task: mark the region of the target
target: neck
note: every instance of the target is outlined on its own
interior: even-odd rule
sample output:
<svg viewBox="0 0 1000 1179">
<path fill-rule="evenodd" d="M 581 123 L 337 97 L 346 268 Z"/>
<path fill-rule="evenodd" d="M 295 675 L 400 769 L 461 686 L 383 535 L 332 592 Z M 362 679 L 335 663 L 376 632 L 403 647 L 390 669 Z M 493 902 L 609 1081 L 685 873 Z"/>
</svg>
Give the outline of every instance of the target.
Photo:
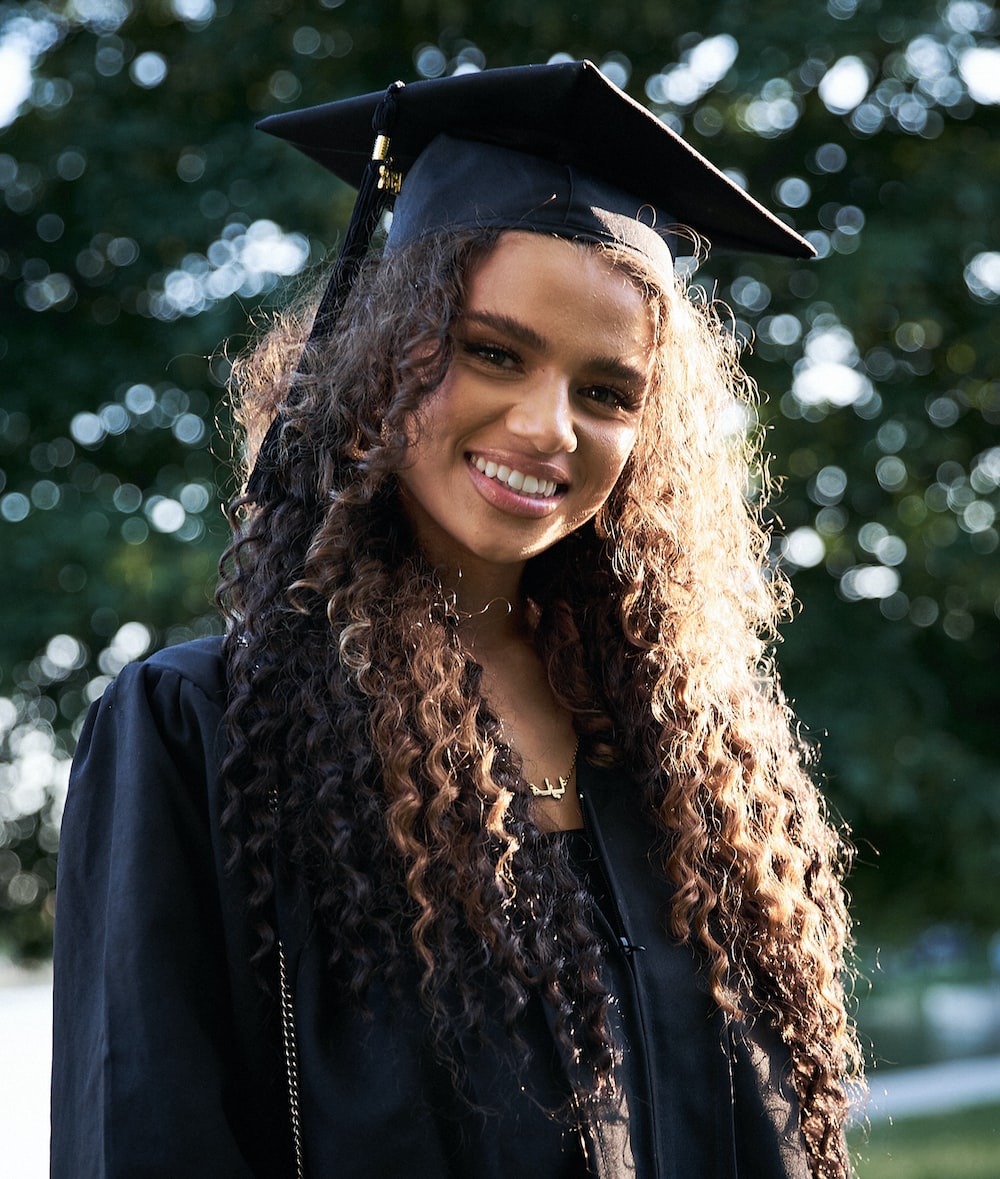
<svg viewBox="0 0 1000 1179">
<path fill-rule="evenodd" d="M 439 568 L 438 573 L 444 593 L 450 600 L 458 616 L 458 631 L 467 644 L 481 650 L 524 637 L 529 630 L 526 605 L 521 588 L 523 566 L 491 566 L 485 569 L 469 564 L 455 569 Z"/>
</svg>

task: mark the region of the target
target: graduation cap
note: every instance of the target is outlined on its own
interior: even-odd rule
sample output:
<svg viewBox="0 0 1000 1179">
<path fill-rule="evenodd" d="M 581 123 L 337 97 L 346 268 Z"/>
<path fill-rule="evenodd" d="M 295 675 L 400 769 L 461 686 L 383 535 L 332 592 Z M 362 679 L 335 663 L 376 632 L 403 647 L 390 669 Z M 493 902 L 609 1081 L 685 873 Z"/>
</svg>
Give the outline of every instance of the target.
<svg viewBox="0 0 1000 1179">
<path fill-rule="evenodd" d="M 815 253 L 810 244 L 750 196 L 670 128 L 608 80 L 592 62 L 584 61 L 486 70 L 392 86 L 387 90 L 265 118 L 258 128 L 287 141 L 359 191 L 351 221 L 313 328 L 313 338 L 328 333 L 349 291 L 384 210 L 394 207 L 385 249 L 391 251 L 437 231 L 470 227 L 528 230 L 581 240 L 618 243 L 636 251 L 668 274 L 684 227 L 718 248 L 808 258 Z M 259 461 L 247 491 L 257 492 Z"/>
</svg>

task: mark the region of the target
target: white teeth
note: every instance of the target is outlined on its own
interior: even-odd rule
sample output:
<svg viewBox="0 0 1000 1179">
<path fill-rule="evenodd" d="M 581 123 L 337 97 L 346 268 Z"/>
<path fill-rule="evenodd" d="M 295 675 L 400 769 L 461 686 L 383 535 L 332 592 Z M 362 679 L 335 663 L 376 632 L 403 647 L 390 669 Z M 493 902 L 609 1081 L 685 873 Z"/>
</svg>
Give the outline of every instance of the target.
<svg viewBox="0 0 1000 1179">
<path fill-rule="evenodd" d="M 489 478 L 498 480 L 512 489 L 528 495 L 537 495 L 548 499 L 556 494 L 557 482 L 525 474 L 502 464 L 476 456 L 473 461 L 475 467 Z"/>
</svg>

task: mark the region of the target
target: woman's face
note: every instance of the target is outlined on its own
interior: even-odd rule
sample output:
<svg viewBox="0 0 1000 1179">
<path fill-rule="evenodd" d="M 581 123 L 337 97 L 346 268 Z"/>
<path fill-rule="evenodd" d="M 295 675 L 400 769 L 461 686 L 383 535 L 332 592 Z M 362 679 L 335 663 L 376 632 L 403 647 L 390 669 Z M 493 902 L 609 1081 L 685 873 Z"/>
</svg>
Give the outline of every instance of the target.
<svg viewBox="0 0 1000 1179">
<path fill-rule="evenodd" d="M 645 297 L 621 270 L 616 270 L 599 250 L 528 232 L 507 232 L 469 275 L 467 304 L 454 329 L 454 357 L 443 383 L 419 411 L 415 441 L 399 478 L 404 504 L 426 554 L 438 565 L 464 568 L 476 563 L 516 565 L 548 548 L 592 517 L 607 499 L 634 445 L 645 404 L 654 340 L 653 317 Z"/>
</svg>

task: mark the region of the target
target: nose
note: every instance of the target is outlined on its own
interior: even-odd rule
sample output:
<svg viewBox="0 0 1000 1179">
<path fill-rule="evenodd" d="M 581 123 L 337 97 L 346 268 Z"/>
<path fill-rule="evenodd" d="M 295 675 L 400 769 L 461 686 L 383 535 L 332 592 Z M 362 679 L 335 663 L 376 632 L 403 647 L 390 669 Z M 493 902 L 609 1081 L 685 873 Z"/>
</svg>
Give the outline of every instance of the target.
<svg viewBox="0 0 1000 1179">
<path fill-rule="evenodd" d="M 515 436 L 541 454 L 571 453 L 575 451 L 578 443 L 572 409 L 571 390 L 567 381 L 555 374 L 539 374 L 538 378 L 527 385 L 518 387 L 518 396 L 509 408 L 506 419 L 507 429 Z"/>
</svg>

